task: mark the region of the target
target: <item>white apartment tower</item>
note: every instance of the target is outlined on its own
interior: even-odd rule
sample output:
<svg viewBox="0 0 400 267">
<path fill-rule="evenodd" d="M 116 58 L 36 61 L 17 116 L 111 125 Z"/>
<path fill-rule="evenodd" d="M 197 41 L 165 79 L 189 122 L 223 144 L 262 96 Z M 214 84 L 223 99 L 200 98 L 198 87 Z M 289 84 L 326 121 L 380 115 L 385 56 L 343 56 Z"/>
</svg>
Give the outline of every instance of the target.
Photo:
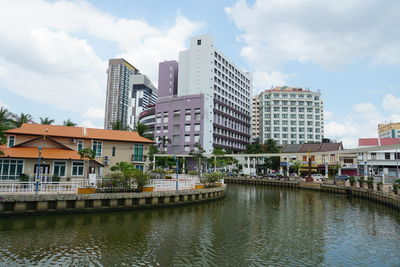
<svg viewBox="0 0 400 267">
<path fill-rule="evenodd" d="M 260 131 L 260 95 L 257 95 L 253 97 L 252 116 L 252 141 L 254 142 L 259 141 Z"/>
<path fill-rule="evenodd" d="M 204 98 L 201 129 L 200 142 L 207 153 L 211 153 L 214 147 L 218 147 L 233 151 L 243 151 L 250 142 L 251 135 L 251 102 L 252 82 L 251 75 L 247 72 L 243 71 L 221 52 L 214 47 L 214 38 L 210 35 L 203 35 L 191 38 L 190 49 L 185 51 L 180 52 L 179 59 L 178 88 L 178 96 L 197 95 L 202 94 Z"/>
<path fill-rule="evenodd" d="M 276 87 L 270 90 L 266 90 L 259 95 L 261 107 L 260 120 L 260 141 L 263 143 L 268 139 L 272 138 L 280 144 L 300 144 L 314 142 L 321 142 L 324 135 L 323 102 L 320 92 L 315 92 L 299 88 L 283 86 L 284 87 Z"/>
</svg>

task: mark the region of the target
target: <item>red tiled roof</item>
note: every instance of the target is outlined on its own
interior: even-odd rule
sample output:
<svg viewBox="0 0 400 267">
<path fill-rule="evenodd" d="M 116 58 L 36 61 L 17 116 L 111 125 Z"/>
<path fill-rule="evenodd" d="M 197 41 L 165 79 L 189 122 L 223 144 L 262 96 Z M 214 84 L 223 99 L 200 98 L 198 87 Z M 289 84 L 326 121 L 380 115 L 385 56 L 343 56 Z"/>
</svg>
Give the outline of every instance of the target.
<svg viewBox="0 0 400 267">
<path fill-rule="evenodd" d="M 0 158 L 8 157 L 13 158 L 30 158 L 37 159 L 39 154 L 38 148 L 34 147 L 19 147 L 5 148 L 5 146 L 0 146 L 0 150 L 2 150 L 5 155 L 0 155 Z M 81 158 L 77 151 L 58 148 L 42 148 L 42 159 L 62 159 L 81 160 Z"/>
<path fill-rule="evenodd" d="M 389 145 L 400 144 L 400 138 L 380 138 L 380 144 L 383 146 Z"/>
<path fill-rule="evenodd" d="M 307 144 L 303 144 L 299 151 L 300 152 L 318 152 L 321 145 L 321 143 L 307 143 L 309 144 L 305 143 Z"/>
<path fill-rule="evenodd" d="M 358 145 L 361 146 L 377 146 L 379 145 L 378 138 L 359 138 L 359 140 Z"/>
<path fill-rule="evenodd" d="M 93 128 L 73 127 L 54 125 L 32 124 L 24 124 L 19 128 L 13 129 L 5 131 L 6 133 L 11 134 L 19 134 L 40 135 L 44 135 L 53 136 L 74 138 L 81 139 L 93 139 L 106 140 L 125 141 L 129 142 L 150 143 L 154 143 L 154 141 L 148 139 L 141 136 L 136 132 L 125 131 L 111 130 L 97 129 Z"/>
<path fill-rule="evenodd" d="M 396 144 L 400 144 L 400 138 L 359 138 L 359 146 L 384 146 Z"/>
</svg>

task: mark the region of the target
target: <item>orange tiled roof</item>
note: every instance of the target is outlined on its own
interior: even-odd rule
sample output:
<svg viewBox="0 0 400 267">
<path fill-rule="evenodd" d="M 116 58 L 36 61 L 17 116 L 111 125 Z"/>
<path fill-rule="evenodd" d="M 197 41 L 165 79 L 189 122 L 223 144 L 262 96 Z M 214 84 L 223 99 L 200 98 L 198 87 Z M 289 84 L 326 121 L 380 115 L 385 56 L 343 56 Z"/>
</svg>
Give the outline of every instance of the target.
<svg viewBox="0 0 400 267">
<path fill-rule="evenodd" d="M 11 134 L 19 134 L 40 135 L 44 135 L 53 136 L 74 138 L 79 139 L 93 139 L 106 140 L 125 141 L 129 142 L 150 143 L 154 143 L 154 141 L 148 139 L 141 136 L 136 132 L 112 130 L 97 129 L 93 128 L 73 127 L 54 125 L 32 124 L 24 124 L 19 128 L 13 129 L 5 131 L 6 133 Z"/>
<path fill-rule="evenodd" d="M 5 148 L 5 146 L 0 146 L 0 150 L 2 150 L 5 155 L 0 155 L 0 158 L 8 157 L 13 158 L 30 158 L 37 159 L 39 154 L 38 153 L 38 148 L 34 147 L 19 147 Z M 81 160 L 80 156 L 77 151 L 69 150 L 58 148 L 42 148 L 42 159 L 64 159 Z"/>
</svg>

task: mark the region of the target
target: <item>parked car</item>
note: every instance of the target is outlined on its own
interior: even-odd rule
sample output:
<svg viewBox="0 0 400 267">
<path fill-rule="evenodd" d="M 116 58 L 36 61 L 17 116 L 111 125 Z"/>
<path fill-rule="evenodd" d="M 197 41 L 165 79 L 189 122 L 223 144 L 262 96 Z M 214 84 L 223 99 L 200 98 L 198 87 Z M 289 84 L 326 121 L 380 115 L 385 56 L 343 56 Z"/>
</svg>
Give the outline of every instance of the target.
<svg viewBox="0 0 400 267">
<path fill-rule="evenodd" d="M 312 174 L 311 176 L 315 182 L 316 181 L 320 182 L 324 181 L 324 177 L 320 174 Z"/>
<path fill-rule="evenodd" d="M 229 176 L 236 176 L 236 174 L 232 172 L 227 172 L 226 175 Z"/>
<path fill-rule="evenodd" d="M 347 181 L 349 178 L 349 176 L 347 175 L 339 175 L 335 177 L 335 180 Z"/>
</svg>

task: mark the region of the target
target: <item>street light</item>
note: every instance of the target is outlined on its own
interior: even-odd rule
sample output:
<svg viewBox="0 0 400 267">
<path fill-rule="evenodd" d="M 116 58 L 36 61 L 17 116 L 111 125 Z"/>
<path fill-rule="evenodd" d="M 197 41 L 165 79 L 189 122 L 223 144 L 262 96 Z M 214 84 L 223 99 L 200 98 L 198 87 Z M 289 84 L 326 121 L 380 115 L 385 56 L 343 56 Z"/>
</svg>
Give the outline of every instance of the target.
<svg viewBox="0 0 400 267">
<path fill-rule="evenodd" d="M 38 193 L 39 185 L 39 180 L 41 176 L 41 170 L 40 166 L 41 160 L 42 147 L 40 146 L 38 146 L 38 165 L 36 181 L 35 185 L 35 189 L 36 193 Z"/>
<path fill-rule="evenodd" d="M 178 159 L 176 155 L 174 155 L 174 159 L 176 164 L 176 189 L 178 192 L 178 186 L 179 188 L 178 181 L 178 175 L 179 167 L 178 163 L 179 165 Z"/>
</svg>

